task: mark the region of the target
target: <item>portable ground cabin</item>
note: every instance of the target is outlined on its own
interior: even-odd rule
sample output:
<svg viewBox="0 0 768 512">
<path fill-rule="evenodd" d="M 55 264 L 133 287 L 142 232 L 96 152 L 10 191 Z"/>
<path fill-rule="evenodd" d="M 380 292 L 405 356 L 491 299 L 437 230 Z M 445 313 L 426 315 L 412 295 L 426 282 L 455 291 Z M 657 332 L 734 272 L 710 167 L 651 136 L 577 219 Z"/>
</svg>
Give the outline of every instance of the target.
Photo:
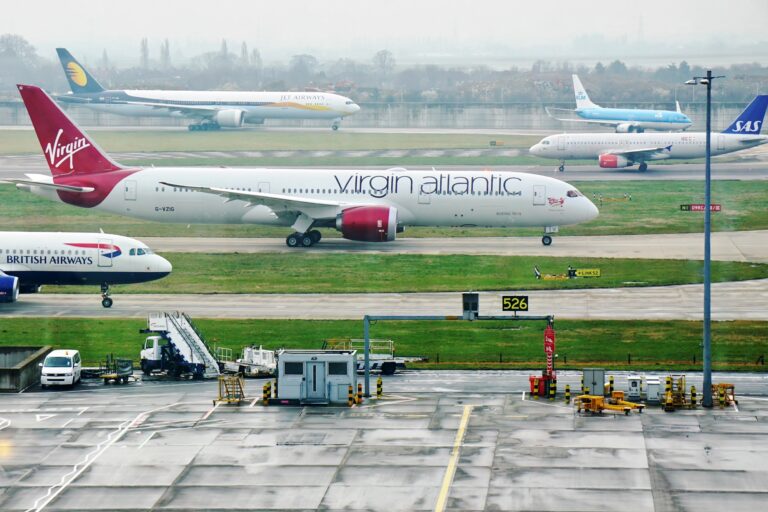
<svg viewBox="0 0 768 512">
<path fill-rule="evenodd" d="M 356 390 L 357 386 L 356 361 L 356 350 L 281 350 L 277 353 L 278 367 L 278 400 L 287 400 L 305 403 L 325 404 L 330 403 L 347 403 L 349 386 Z"/>
</svg>

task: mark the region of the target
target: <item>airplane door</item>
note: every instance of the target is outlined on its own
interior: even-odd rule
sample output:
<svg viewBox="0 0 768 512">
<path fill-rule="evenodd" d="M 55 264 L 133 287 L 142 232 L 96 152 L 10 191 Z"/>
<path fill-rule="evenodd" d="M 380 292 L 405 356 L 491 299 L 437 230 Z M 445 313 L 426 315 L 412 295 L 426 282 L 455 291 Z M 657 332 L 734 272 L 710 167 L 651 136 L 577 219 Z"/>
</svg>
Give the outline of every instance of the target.
<svg viewBox="0 0 768 512">
<path fill-rule="evenodd" d="M 134 201 L 137 199 L 137 182 L 134 180 L 126 180 L 124 183 L 124 189 L 125 197 L 124 195 L 125 200 Z"/>
<path fill-rule="evenodd" d="M 424 194 L 420 191 L 419 190 L 418 200 L 418 204 L 422 204 L 427 205 L 431 203 L 430 195 L 428 194 Z"/>
<path fill-rule="evenodd" d="M 725 150 L 725 136 L 723 135 L 718 135 L 717 142 L 717 150 Z"/>
<path fill-rule="evenodd" d="M 307 393 L 306 397 L 309 399 L 322 399 L 326 398 L 325 385 L 325 362 L 306 362 L 306 372 L 305 376 L 306 380 Z"/>
<path fill-rule="evenodd" d="M 258 185 L 257 190 L 258 192 L 269 193 L 270 191 L 270 183 L 268 182 L 259 182 Z"/>
<path fill-rule="evenodd" d="M 546 189 L 546 185 L 533 185 L 533 205 L 544 205 L 545 203 Z"/>
<path fill-rule="evenodd" d="M 98 239 L 97 241 L 99 246 L 98 250 L 97 263 L 98 267 L 108 268 L 113 266 L 112 258 L 105 256 L 114 253 L 112 241 L 111 239 Z"/>
<path fill-rule="evenodd" d="M 566 139 L 565 136 L 561 135 L 557 137 L 557 149 L 560 150 L 565 150 L 565 143 Z"/>
</svg>

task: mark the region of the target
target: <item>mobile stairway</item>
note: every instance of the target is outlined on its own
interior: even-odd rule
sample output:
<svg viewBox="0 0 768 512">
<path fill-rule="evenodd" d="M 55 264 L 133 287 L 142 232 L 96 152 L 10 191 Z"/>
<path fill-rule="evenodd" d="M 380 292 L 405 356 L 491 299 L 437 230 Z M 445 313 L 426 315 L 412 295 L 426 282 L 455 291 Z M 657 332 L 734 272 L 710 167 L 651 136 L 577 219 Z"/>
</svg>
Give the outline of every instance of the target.
<svg viewBox="0 0 768 512">
<path fill-rule="evenodd" d="M 164 371 L 177 378 L 184 374 L 190 374 L 195 378 L 217 378 L 220 374 L 219 364 L 202 335 L 195 327 L 190 318 L 182 312 L 149 313 L 147 329 L 140 331 L 151 335 L 146 338 L 144 348 L 141 352 L 141 368 L 146 375 L 150 374 L 155 371 Z"/>
</svg>

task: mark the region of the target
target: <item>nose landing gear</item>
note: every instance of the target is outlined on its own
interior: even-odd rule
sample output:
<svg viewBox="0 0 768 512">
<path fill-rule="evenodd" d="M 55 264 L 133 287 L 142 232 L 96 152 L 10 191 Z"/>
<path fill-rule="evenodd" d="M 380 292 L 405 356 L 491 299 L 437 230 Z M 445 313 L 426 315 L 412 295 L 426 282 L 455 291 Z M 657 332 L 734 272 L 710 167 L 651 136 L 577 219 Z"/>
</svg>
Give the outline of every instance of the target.
<svg viewBox="0 0 768 512">
<path fill-rule="evenodd" d="M 102 305 L 105 308 L 109 308 L 113 305 L 113 301 L 110 297 L 109 286 L 106 282 L 101 285 Z"/>
</svg>

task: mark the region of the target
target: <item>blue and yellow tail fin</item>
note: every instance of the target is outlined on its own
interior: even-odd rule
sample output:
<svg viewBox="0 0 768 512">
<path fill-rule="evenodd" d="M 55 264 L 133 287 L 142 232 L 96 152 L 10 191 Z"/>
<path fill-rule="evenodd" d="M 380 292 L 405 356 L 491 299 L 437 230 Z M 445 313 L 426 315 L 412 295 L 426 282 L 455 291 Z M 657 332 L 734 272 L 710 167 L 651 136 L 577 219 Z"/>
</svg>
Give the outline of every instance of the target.
<svg viewBox="0 0 768 512">
<path fill-rule="evenodd" d="M 70 53 L 69 51 L 63 48 L 57 48 L 56 50 L 68 81 L 71 89 L 74 94 L 87 93 L 97 93 L 105 90 L 99 83 Z"/>
</svg>

